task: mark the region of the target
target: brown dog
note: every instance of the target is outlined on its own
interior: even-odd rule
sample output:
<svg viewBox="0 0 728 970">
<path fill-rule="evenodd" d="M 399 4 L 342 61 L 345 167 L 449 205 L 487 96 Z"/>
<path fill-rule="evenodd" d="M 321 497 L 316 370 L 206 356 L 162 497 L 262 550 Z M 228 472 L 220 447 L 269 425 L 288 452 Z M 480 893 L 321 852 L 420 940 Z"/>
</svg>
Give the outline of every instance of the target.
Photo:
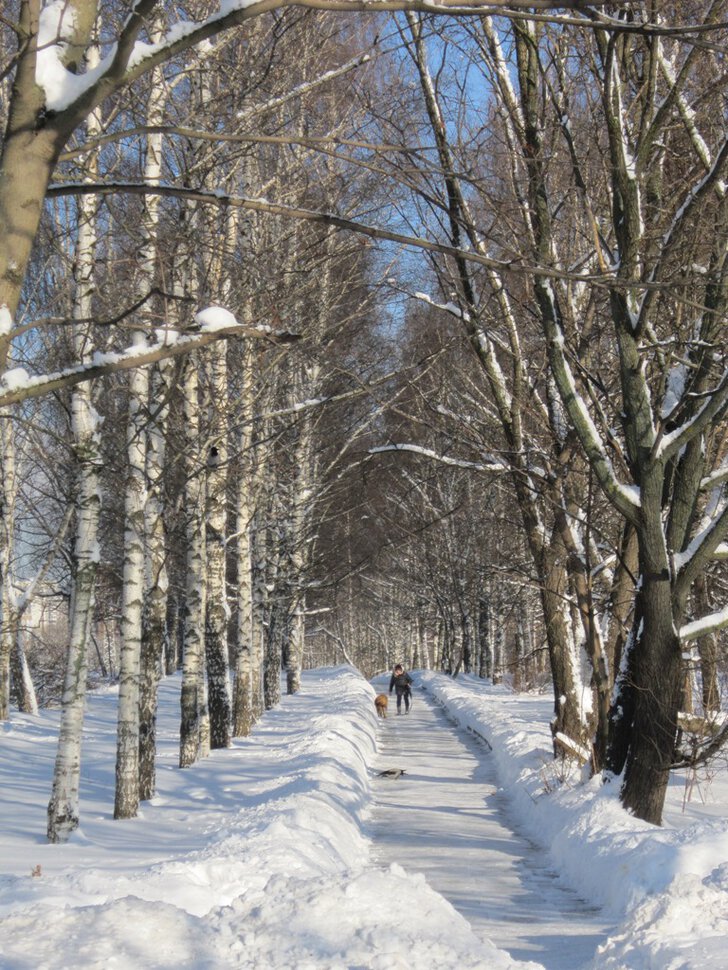
<svg viewBox="0 0 728 970">
<path fill-rule="evenodd" d="M 386 694 L 380 694 L 375 697 L 375 705 L 378 716 L 385 719 L 387 715 L 388 697 Z"/>
</svg>

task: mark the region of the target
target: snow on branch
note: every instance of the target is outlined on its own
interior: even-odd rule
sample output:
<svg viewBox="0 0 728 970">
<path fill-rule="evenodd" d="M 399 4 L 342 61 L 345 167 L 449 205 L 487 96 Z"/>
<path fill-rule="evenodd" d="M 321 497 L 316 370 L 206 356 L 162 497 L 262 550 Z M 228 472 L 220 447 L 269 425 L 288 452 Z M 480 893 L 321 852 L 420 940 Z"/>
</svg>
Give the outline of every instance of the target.
<svg viewBox="0 0 728 970">
<path fill-rule="evenodd" d="M 260 15 L 294 5 L 290 0 L 223 0 L 210 16 L 200 20 L 181 20 L 175 23 L 154 43 L 138 38 L 158 0 L 136 0 L 116 41 L 97 67 L 84 73 L 75 73 L 80 57 L 69 57 L 69 51 L 81 46 L 88 6 L 81 0 L 49 0 L 41 10 L 36 76 L 36 82 L 46 93 L 46 108 L 57 113 L 85 108 L 159 65 L 217 35 Z M 501 15 L 553 20 L 582 24 L 595 19 L 594 8 L 604 5 L 606 0 L 513 0 L 473 0 L 469 3 L 458 0 L 296 0 L 295 5 L 325 10 L 350 12 L 412 9 L 454 15 Z M 598 23 L 605 28 L 618 21 L 600 14 Z M 578 17 L 563 15 L 560 11 L 569 10 L 579 13 Z M 84 21 L 79 29 L 76 21 Z"/>
<path fill-rule="evenodd" d="M 488 455 L 482 462 L 474 462 L 438 454 L 431 450 L 418 445 L 403 443 L 396 443 L 388 445 L 369 448 L 368 454 L 379 454 L 393 451 L 414 453 L 437 461 L 443 464 L 456 467 L 491 473 L 500 473 L 509 471 L 509 466 Z"/>
<path fill-rule="evenodd" d="M 284 332 L 276 332 L 267 326 L 255 327 L 239 324 L 230 312 L 218 307 L 210 307 L 196 315 L 198 331 L 182 336 L 176 331 L 158 331 L 159 341 L 154 344 L 134 345 L 118 352 L 95 353 L 89 363 L 76 365 L 54 373 L 32 376 L 20 367 L 7 370 L 0 379 L 0 407 L 38 397 L 61 388 L 72 386 L 113 372 L 145 366 L 167 358 L 175 357 L 201 348 L 220 339 L 238 335 L 266 339 L 274 343 L 289 343 L 298 339 L 297 335 Z"/>
<path fill-rule="evenodd" d="M 679 636 L 682 641 L 690 641 L 699 639 L 728 626 L 728 605 L 720 611 L 710 614 L 698 620 L 689 623 L 681 627 L 679 631 Z"/>
<path fill-rule="evenodd" d="M 630 23 L 619 16 L 619 8 L 632 5 L 625 0 L 612 3 L 613 11 L 603 12 L 606 0 L 473 0 L 309 0 L 257 0 L 223 0 L 209 16 L 200 20 L 181 20 L 171 25 L 160 39 L 150 42 L 139 38 L 158 0 L 135 0 L 115 43 L 95 68 L 76 74 L 91 25 L 89 15 L 96 7 L 81 0 L 47 0 L 41 11 L 36 63 L 36 81 L 46 94 L 46 109 L 58 113 L 66 111 L 80 119 L 88 109 L 130 82 L 184 52 L 215 36 L 263 14 L 293 6 L 350 13 L 407 10 L 454 16 L 496 16 L 578 26 L 593 25 L 603 30 L 685 36 L 716 29 L 720 25 L 703 23 L 659 24 L 636 18 Z"/>
<path fill-rule="evenodd" d="M 723 542 L 719 544 L 716 548 L 712 556 L 713 560 L 718 561 L 724 561 L 728 560 L 728 543 Z"/>
<path fill-rule="evenodd" d="M 605 494 L 617 510 L 629 521 L 636 521 L 641 501 L 639 490 L 634 486 L 625 485 L 620 481 L 610 460 L 601 437 L 578 387 L 565 353 L 563 334 L 557 320 L 554 295 L 549 283 L 542 283 L 542 290 L 546 293 L 554 308 L 551 315 L 549 341 L 549 354 L 553 372 L 563 403 L 584 450 Z"/>
<path fill-rule="evenodd" d="M 461 308 L 456 304 L 452 302 L 444 303 L 439 303 L 427 294 L 420 292 L 414 292 L 413 298 L 434 308 L 449 314 L 467 325 L 472 325 L 473 321 L 469 312 Z M 487 338 L 488 342 L 496 346 L 507 353 L 511 349 L 495 334 L 489 330 L 486 335 L 484 330 L 479 327 L 478 332 Z"/>
<path fill-rule="evenodd" d="M 676 591 L 689 588 L 699 571 L 711 560 L 721 557 L 719 551 L 723 545 L 723 541 L 728 530 L 728 499 L 719 500 L 704 516 L 698 531 L 685 550 L 674 556 L 674 563 L 677 573 Z"/>
<path fill-rule="evenodd" d="M 728 370 L 726 368 L 719 382 L 712 391 L 707 393 L 705 402 L 698 412 L 685 423 L 663 437 L 659 447 L 659 458 L 668 459 L 678 454 L 688 442 L 703 432 L 712 422 L 728 401 Z"/>
<path fill-rule="evenodd" d="M 702 491 L 709 491 L 727 482 L 728 482 L 728 463 L 725 463 L 719 468 L 715 470 L 709 475 L 702 479 L 700 487 Z"/>
<path fill-rule="evenodd" d="M 443 311 L 466 323 L 470 321 L 470 316 L 467 311 L 462 309 L 454 303 L 450 302 L 443 304 L 436 301 L 427 294 L 420 292 L 416 292 L 413 297 L 421 302 L 423 302 L 432 307 Z"/>
<path fill-rule="evenodd" d="M 574 740 L 561 732 L 557 732 L 554 736 L 554 740 L 564 752 L 568 756 L 575 758 L 582 764 L 589 763 L 592 759 L 592 752 L 582 744 Z"/>
</svg>

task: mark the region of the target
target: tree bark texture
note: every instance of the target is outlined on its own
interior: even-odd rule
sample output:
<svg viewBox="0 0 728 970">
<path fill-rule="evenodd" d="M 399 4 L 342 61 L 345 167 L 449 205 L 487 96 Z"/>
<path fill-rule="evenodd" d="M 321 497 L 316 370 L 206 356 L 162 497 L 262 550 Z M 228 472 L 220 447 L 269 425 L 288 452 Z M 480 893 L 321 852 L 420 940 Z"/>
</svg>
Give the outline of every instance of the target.
<svg viewBox="0 0 728 970">
<path fill-rule="evenodd" d="M 197 358 L 193 357 L 186 362 L 184 386 L 185 421 L 187 444 L 187 482 L 185 490 L 185 507 L 187 538 L 186 574 L 187 578 L 184 623 L 183 678 L 181 694 L 180 767 L 190 767 L 204 754 L 204 722 L 207 718 L 204 660 L 204 635 L 206 590 L 204 490 L 205 465 L 200 454 Z"/>
</svg>

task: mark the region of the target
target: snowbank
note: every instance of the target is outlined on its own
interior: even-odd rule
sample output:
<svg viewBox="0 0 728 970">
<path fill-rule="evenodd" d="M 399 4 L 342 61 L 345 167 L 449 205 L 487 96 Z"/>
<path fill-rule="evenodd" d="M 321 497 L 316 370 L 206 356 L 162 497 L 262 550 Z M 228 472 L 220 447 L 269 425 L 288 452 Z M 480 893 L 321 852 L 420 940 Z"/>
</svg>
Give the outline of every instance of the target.
<svg viewBox="0 0 728 970">
<path fill-rule="evenodd" d="M 3 754 L 0 760 L 0 964 L 4 970 L 58 970 L 75 967 L 132 970 L 163 968 L 227 968 L 319 970 L 430 970 L 434 968 L 528 968 L 475 936 L 467 922 L 422 878 L 395 865 L 385 869 L 374 866 L 362 827 L 376 740 L 373 689 L 348 667 L 306 674 L 303 691 L 263 717 L 252 736 L 182 772 L 176 766 L 179 680 L 165 680 L 160 692 L 158 794 L 137 819 L 116 823 L 111 817 L 113 800 L 115 692 L 95 693 L 88 700 L 83 759 L 82 827 L 65 847 L 44 844 L 45 812 L 54 755 L 57 714 L 45 712 L 38 718 L 16 715 L 0 729 Z M 401 914 L 396 934 L 391 931 L 394 915 Z"/>
<path fill-rule="evenodd" d="M 622 922 L 620 930 L 594 957 L 593 970 L 705 970 L 727 966 L 728 924 L 728 787 L 725 778 L 712 781 L 709 806 L 691 804 L 685 813 L 681 812 L 683 796 L 677 781 L 671 788 L 665 828 L 656 828 L 629 816 L 619 805 L 616 785 L 603 786 L 597 778 L 584 784 L 552 757 L 549 731 L 550 699 L 532 695 L 515 695 L 504 687 L 493 687 L 471 677 L 451 678 L 423 671 L 417 681 L 442 705 L 454 722 L 478 735 L 491 748 L 500 781 L 522 832 L 548 850 L 553 866 L 566 884 Z"/>
<path fill-rule="evenodd" d="M 536 965 L 519 963 L 475 935 L 467 922 L 419 876 L 397 866 L 374 866 L 363 823 L 370 800 L 370 767 L 374 762 L 377 728 L 371 687 L 348 667 L 305 674 L 303 691 L 263 717 L 252 736 L 184 771 L 177 768 L 178 678 L 162 683 L 159 716 L 158 796 L 133 821 L 112 820 L 117 692 L 102 690 L 89 696 L 83 749 L 82 826 L 65 847 L 45 844 L 45 814 L 55 753 L 57 711 L 34 717 L 16 714 L 0 728 L 0 963 L 1 970 L 107 970 L 249 968 L 253 970 L 498 970 Z M 728 939 L 728 788 L 724 770 L 683 813 L 679 782 L 671 789 L 666 826 L 658 830 L 623 813 L 615 789 L 569 777 L 550 756 L 548 697 L 516 695 L 478 680 L 421 672 L 416 679 L 460 724 L 484 739 L 483 757 L 493 758 L 512 813 L 510 822 L 545 848 L 562 880 L 618 920 L 619 928 L 593 958 L 593 970 L 723 970 Z"/>
</svg>

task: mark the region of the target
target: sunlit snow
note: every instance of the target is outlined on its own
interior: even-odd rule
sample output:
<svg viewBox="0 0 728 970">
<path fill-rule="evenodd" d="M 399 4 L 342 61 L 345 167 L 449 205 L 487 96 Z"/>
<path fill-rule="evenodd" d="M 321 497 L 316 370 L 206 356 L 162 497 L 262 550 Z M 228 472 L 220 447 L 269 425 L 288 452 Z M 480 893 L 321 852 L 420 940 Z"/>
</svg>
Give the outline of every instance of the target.
<svg viewBox="0 0 728 970">
<path fill-rule="evenodd" d="M 594 907 L 599 926 L 615 925 L 587 965 L 592 970 L 646 970 L 653 967 L 713 970 L 724 967 L 728 912 L 728 829 L 725 769 L 697 781 L 683 813 L 683 778 L 671 787 L 665 827 L 660 830 L 631 818 L 619 808 L 616 786 L 585 783 L 550 758 L 549 696 L 519 695 L 474 679 L 416 672 L 415 704 L 410 716 L 377 721 L 373 704 L 374 689 L 349 667 L 306 672 L 302 692 L 265 714 L 252 736 L 186 770 L 178 769 L 179 678 L 167 678 L 160 687 L 158 793 L 133 821 L 112 820 L 117 692 L 109 688 L 89 696 L 83 751 L 81 827 L 64 847 L 45 844 L 45 813 L 55 752 L 58 712 L 13 716 L 0 727 L 0 935 L 3 970 L 70 968 L 132 970 L 163 968 L 295 968 L 299 970 L 450 970 L 539 966 L 506 954 L 494 931 L 491 943 L 433 885 L 464 885 L 471 877 L 460 862 L 444 859 L 450 870 L 422 876 L 405 827 L 398 835 L 396 857 L 381 858 L 382 846 L 371 823 L 377 796 L 378 741 L 387 740 L 386 757 L 404 749 L 404 723 L 416 746 L 419 731 L 430 730 L 422 714 L 431 696 L 461 728 L 476 735 L 475 755 L 497 778 L 504 823 L 523 833 L 521 867 L 528 867 L 537 853 L 553 871 L 553 893 L 569 888 Z M 435 763 L 398 789 L 406 818 L 408 797 L 426 801 L 435 794 Z M 532 913 L 498 886 L 503 920 L 529 923 Z M 478 838 L 478 797 L 467 817 L 468 836 Z M 439 832 L 426 836 L 437 856 Z M 542 881 L 546 904 L 552 890 Z"/>
</svg>

